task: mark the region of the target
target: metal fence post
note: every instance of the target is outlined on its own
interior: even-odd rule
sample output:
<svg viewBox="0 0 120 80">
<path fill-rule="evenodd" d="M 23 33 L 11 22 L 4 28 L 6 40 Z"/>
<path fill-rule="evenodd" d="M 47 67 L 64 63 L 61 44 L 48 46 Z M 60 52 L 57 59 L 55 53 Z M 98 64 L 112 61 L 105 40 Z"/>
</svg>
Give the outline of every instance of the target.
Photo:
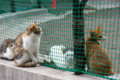
<svg viewBox="0 0 120 80">
<path fill-rule="evenodd" d="M 11 12 L 16 12 L 15 7 L 15 1 L 14 0 L 10 0 L 11 10 Z"/>
<path fill-rule="evenodd" d="M 79 74 L 83 74 L 83 71 L 85 71 L 85 66 L 86 62 L 85 53 L 84 47 L 85 43 L 84 34 L 84 20 L 83 15 L 84 17 L 83 13 L 84 11 L 84 7 L 86 3 L 88 0 L 73 0 L 73 22 L 72 26 L 73 28 L 73 32 L 74 46 L 74 58 L 75 66 L 75 70 L 74 74 L 78 75 Z"/>
<path fill-rule="evenodd" d="M 43 7 L 41 5 L 41 3 L 42 5 L 41 0 L 37 0 L 37 7 L 39 8 Z"/>
</svg>

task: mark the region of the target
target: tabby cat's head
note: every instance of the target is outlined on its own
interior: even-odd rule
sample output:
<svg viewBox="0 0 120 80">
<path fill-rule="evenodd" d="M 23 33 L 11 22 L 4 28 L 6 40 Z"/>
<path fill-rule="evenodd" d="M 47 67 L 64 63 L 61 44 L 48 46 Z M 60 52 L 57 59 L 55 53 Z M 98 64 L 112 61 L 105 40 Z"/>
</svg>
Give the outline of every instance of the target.
<svg viewBox="0 0 120 80">
<path fill-rule="evenodd" d="M 14 46 L 15 40 L 11 39 L 5 39 L 7 46 L 8 47 L 12 50 L 14 49 Z"/>
<path fill-rule="evenodd" d="M 101 28 L 102 25 L 102 23 L 99 27 L 98 26 L 96 30 L 89 30 L 89 31 L 91 38 L 98 40 L 105 40 L 106 38 L 104 31 L 102 31 L 102 26 Z"/>
<path fill-rule="evenodd" d="M 32 25 L 28 26 L 26 30 L 28 36 L 29 35 L 32 33 L 33 33 L 39 36 L 42 35 L 42 29 L 37 26 L 36 22 L 35 21 Z"/>
</svg>

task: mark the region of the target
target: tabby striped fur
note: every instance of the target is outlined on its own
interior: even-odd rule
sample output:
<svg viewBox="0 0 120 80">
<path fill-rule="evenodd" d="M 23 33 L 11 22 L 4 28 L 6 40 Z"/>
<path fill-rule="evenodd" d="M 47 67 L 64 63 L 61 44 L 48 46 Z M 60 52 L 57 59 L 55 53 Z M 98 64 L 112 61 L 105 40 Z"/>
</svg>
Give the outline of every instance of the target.
<svg viewBox="0 0 120 80">
<path fill-rule="evenodd" d="M 102 25 L 102 24 L 95 30 L 91 30 L 89 31 L 90 35 L 89 36 L 86 40 L 86 51 L 87 65 L 88 69 L 91 69 L 93 73 L 100 75 L 106 75 L 106 76 L 115 74 L 112 68 L 112 62 L 107 52 L 101 45 L 99 42 L 100 41 L 104 41 L 106 37 L 105 36 L 104 30 L 103 32 L 101 27 Z"/>
</svg>

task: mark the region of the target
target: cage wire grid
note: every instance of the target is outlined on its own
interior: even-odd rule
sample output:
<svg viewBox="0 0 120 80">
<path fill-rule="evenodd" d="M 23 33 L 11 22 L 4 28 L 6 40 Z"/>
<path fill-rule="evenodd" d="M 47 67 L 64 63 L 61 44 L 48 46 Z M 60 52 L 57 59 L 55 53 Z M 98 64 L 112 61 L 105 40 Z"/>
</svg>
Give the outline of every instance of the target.
<svg viewBox="0 0 120 80">
<path fill-rule="evenodd" d="M 53 0 L 26 0 L 28 1 L 20 0 L 9 0 L 11 1 L 5 0 L 0 0 L 0 42 L 1 42 L 6 38 L 16 38 L 20 33 L 25 31 L 27 27 L 27 26 L 31 25 L 35 20 L 40 28 L 41 27 L 42 27 L 43 33 L 43 35 L 41 39 L 40 52 L 40 58 L 44 60 L 43 65 L 59 69 L 67 70 L 68 71 L 75 72 L 76 70 L 74 67 L 75 63 L 74 62 L 74 41 L 73 26 L 74 22 L 73 21 L 73 17 L 80 17 L 80 15 L 74 16 L 72 14 L 77 12 L 73 12 L 73 1 L 71 0 L 56 0 L 56 4 L 54 9 L 52 6 L 53 4 Z M 109 56 L 107 56 L 111 59 L 113 70 L 115 73 L 115 75 L 108 76 L 98 75 L 93 73 L 89 71 L 88 72 L 86 67 L 85 66 L 85 71 L 80 69 L 76 69 L 83 73 L 92 75 L 108 79 L 116 79 L 114 80 L 120 79 L 120 67 L 119 69 L 120 63 L 120 26 L 120 1 L 118 0 L 88 0 L 88 1 L 85 6 L 86 7 L 78 7 L 80 10 L 80 8 L 84 8 L 83 14 L 84 13 L 83 19 L 84 17 L 84 24 L 79 24 L 80 19 L 75 20 L 78 22 L 77 26 L 78 25 L 84 25 L 84 34 L 85 42 L 88 37 L 90 33 L 89 34 L 89 30 L 95 30 L 101 23 L 102 25 L 102 31 L 106 32 L 105 33 L 106 38 L 107 37 L 105 41 L 100 42 L 101 46 L 101 47 L 105 49 Z M 79 5 L 80 5 L 80 1 L 85 1 L 83 0 L 76 0 L 77 3 L 74 4 Z M 78 31 L 77 34 L 82 34 L 82 33 Z M 78 9 L 78 13 L 80 13 L 79 11 Z M 77 55 L 80 56 L 81 54 Z M 86 62 L 88 62 L 87 59 Z M 88 58 L 87 56 L 86 59 Z"/>
</svg>

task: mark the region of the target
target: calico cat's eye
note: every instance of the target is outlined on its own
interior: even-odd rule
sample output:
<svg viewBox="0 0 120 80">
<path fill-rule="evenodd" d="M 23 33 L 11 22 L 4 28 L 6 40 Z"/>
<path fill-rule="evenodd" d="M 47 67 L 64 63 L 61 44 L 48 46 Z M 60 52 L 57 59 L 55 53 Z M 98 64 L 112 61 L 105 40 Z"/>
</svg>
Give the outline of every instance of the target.
<svg viewBox="0 0 120 80">
<path fill-rule="evenodd" d="M 39 34 L 40 32 L 41 31 L 36 31 L 35 34 Z"/>
</svg>

